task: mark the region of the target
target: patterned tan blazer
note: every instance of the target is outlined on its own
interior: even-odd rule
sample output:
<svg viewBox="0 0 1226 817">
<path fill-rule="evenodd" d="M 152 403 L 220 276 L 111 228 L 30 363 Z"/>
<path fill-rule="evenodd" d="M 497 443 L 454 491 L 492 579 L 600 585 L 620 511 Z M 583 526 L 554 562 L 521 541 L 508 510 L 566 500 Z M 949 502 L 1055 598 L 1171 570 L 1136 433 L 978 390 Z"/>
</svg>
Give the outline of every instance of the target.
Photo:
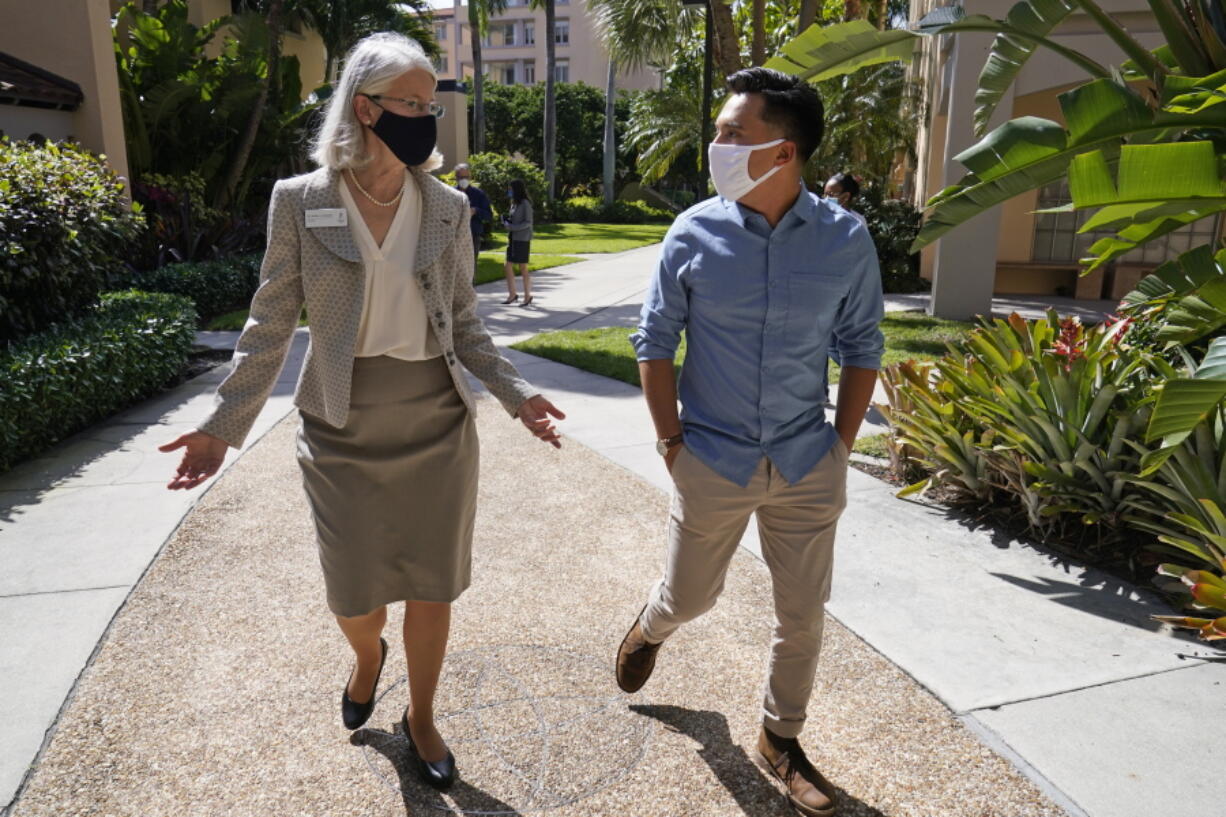
<svg viewBox="0 0 1226 817">
<path fill-rule="evenodd" d="M 352 367 L 364 299 L 364 266 L 349 226 L 306 227 L 306 210 L 343 209 L 336 170 L 323 169 L 276 183 L 268 215 L 268 243 L 248 321 L 238 341 L 229 374 L 218 387 L 214 410 L 198 429 L 240 447 L 274 386 L 304 305 L 310 319 L 310 341 L 294 398 L 295 406 L 340 428 L 348 417 Z M 468 197 L 421 170 L 410 168 L 421 192 L 421 220 L 414 275 L 422 293 L 432 327 L 458 392 L 471 412 L 475 410 L 474 398 L 460 364 L 472 372 L 513 416 L 524 401 L 537 393 L 499 352 L 476 313 L 476 295 L 472 285 L 473 256 Z"/>
</svg>

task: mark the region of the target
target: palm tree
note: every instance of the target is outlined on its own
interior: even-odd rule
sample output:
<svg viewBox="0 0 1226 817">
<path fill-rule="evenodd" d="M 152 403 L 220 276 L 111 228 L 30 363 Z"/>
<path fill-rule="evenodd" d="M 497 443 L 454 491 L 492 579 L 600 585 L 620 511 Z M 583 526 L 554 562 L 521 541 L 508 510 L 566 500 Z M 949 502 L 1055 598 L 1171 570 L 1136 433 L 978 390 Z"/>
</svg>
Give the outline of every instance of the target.
<svg viewBox="0 0 1226 817">
<path fill-rule="evenodd" d="M 815 22 L 819 5 L 818 0 L 801 0 L 800 10 L 798 16 L 796 33 L 800 34 Z"/>
<path fill-rule="evenodd" d="M 307 26 L 319 34 L 325 46 L 325 81 L 331 82 L 339 59 L 362 37 L 378 31 L 396 31 L 417 40 L 430 56 L 437 56 L 438 48 L 424 13 L 430 8 L 424 0 L 289 0 L 287 15 L 292 13 Z"/>
<path fill-rule="evenodd" d="M 484 80 L 481 41 L 487 32 L 490 17 L 507 9 L 507 0 L 468 0 L 468 16 L 473 64 L 473 153 L 485 152 Z"/>
<path fill-rule="evenodd" d="M 604 198 L 607 206 L 613 203 L 616 150 L 614 124 L 614 111 L 616 99 L 616 73 L 619 67 L 626 70 L 637 70 L 649 65 L 668 65 L 675 54 L 677 41 L 682 34 L 692 31 L 697 12 L 681 6 L 678 0 L 594 0 L 589 5 L 594 15 L 597 31 L 610 57 L 607 77 L 604 140 Z"/>
<path fill-rule="evenodd" d="M 555 0 L 542 0 L 545 12 L 546 46 L 546 73 L 544 119 L 544 146 L 543 155 L 547 200 L 552 209 L 555 193 L 556 163 L 556 91 L 555 87 L 556 59 L 556 17 Z"/>
<path fill-rule="evenodd" d="M 722 78 L 738 72 L 742 67 L 739 37 L 733 20 L 731 4 L 726 0 L 707 0 L 710 4 L 710 18 L 714 31 L 713 43 L 715 64 L 721 73 Z M 847 2 L 855 2 L 858 0 L 847 0 Z"/>
<path fill-rule="evenodd" d="M 215 208 L 222 209 L 233 200 L 255 142 L 274 80 L 279 73 L 281 46 L 281 29 L 284 0 L 267 0 L 265 19 L 267 32 L 266 69 L 260 84 L 259 94 L 249 116 L 242 136 L 235 151 L 230 160 L 222 185 L 219 189 L 214 204 Z"/>
<path fill-rule="evenodd" d="M 761 66 L 766 60 L 765 11 L 765 0 L 753 0 L 752 7 L 752 31 L 751 62 L 752 66 Z"/>
</svg>

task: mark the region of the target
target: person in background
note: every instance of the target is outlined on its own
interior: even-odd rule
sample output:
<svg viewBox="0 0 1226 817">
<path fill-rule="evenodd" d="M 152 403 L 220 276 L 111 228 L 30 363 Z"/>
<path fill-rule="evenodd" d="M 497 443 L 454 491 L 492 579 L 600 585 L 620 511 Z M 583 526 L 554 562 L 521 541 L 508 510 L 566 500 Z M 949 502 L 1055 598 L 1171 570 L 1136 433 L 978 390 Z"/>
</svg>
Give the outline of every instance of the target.
<svg viewBox="0 0 1226 817">
<path fill-rule="evenodd" d="M 474 260 L 474 272 L 476 268 L 476 262 L 480 252 L 481 239 L 484 233 L 486 223 L 492 222 L 492 213 L 491 206 L 488 196 L 479 188 L 473 185 L 471 179 L 471 167 L 466 163 L 462 163 L 455 166 L 456 187 L 464 192 L 469 201 L 470 209 L 470 224 L 473 242 Z"/>
<path fill-rule="evenodd" d="M 505 267 L 505 272 L 508 289 L 508 298 L 501 303 L 510 305 L 519 299 L 516 289 L 513 265 L 518 264 L 524 291 L 524 298 L 520 306 L 527 307 L 532 303 L 531 280 L 528 264 L 530 253 L 530 242 L 533 235 L 533 208 L 523 180 L 515 179 L 510 184 L 508 191 L 511 207 L 502 220 L 509 233 Z"/>
<path fill-rule="evenodd" d="M 832 201 L 857 220 L 863 226 L 867 229 L 867 223 L 864 216 L 850 207 L 860 193 L 860 185 L 853 176 L 844 172 L 839 172 L 829 178 L 824 186 L 824 194 L 827 199 Z"/>
<path fill-rule="evenodd" d="M 750 517 L 755 515 L 774 593 L 774 630 L 756 759 L 766 772 L 784 784 L 792 808 L 806 817 L 834 817 L 836 790 L 808 759 L 799 742 L 818 664 L 837 523 L 847 502 L 846 475 L 850 450 L 870 403 L 883 350 L 883 301 L 876 254 L 866 229 L 804 188 L 801 171 L 823 137 L 823 107 L 816 90 L 799 78 L 756 66 L 727 77 L 728 96 L 716 123 L 716 138 L 708 147 L 710 171 L 717 195 L 677 217 L 664 239 L 633 340 L 644 393 L 656 432 L 656 447 L 671 475 L 674 487 L 666 567 L 618 649 L 615 678 L 624 692 L 636 693 L 651 676 L 660 647 L 679 627 L 713 608 Z M 828 349 L 837 341 L 844 365 L 833 424 L 827 420 L 825 375 Z M 673 363 L 684 331 L 688 349 L 679 381 Z"/>
</svg>

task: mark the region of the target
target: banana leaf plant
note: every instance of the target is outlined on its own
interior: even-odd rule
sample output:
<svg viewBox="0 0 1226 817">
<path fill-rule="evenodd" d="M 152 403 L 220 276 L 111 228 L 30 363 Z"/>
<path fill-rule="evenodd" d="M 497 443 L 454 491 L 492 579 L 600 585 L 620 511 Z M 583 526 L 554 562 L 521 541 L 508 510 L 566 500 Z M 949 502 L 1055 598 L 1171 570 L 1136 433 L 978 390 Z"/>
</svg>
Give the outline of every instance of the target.
<svg viewBox="0 0 1226 817">
<path fill-rule="evenodd" d="M 1210 140 L 1220 156 L 1226 122 L 1226 31 L 1218 8 L 1207 0 L 1147 0 L 1168 42 L 1154 52 L 1143 47 L 1093 0 L 1024 0 L 1014 6 L 1004 20 L 967 14 L 957 5 L 931 11 L 912 29 L 875 32 L 865 23 L 809 29 L 783 47 L 783 53 L 766 65 L 808 77 L 828 77 L 892 59 L 909 60 L 920 37 L 971 31 L 998 34 L 979 78 L 974 126 L 982 141 L 955 157 L 970 173 L 929 200 L 927 222 L 911 248 L 916 251 L 973 217 L 1006 200 L 1064 178 L 1075 156 L 1095 151 L 1101 166 L 1119 163 L 1122 147 L 1163 142 Z M 1091 81 L 1059 96 L 1065 125 L 1037 117 L 1020 117 L 986 133 L 997 104 L 1032 54 L 1042 46 L 1083 69 Z M 1160 203 L 1108 198 L 1094 206 L 1125 205 L 1135 208 L 1130 221 L 1117 209 L 1109 218 L 1121 231 L 1119 239 L 1104 238 L 1094 246 L 1099 264 L 1197 219 L 1220 212 L 1202 200 L 1174 212 L 1152 212 Z M 1121 68 L 1109 68 L 1049 37 L 1053 30 L 1072 12 L 1085 12 L 1127 57 Z M 1156 103 L 1127 84 L 1125 77 L 1144 80 L 1153 86 Z M 1160 167 L 1168 171 L 1181 159 L 1172 152 L 1163 156 Z M 1220 170 L 1215 168 L 1209 177 L 1220 185 Z M 1088 206 L 1074 199 L 1074 208 Z"/>
</svg>

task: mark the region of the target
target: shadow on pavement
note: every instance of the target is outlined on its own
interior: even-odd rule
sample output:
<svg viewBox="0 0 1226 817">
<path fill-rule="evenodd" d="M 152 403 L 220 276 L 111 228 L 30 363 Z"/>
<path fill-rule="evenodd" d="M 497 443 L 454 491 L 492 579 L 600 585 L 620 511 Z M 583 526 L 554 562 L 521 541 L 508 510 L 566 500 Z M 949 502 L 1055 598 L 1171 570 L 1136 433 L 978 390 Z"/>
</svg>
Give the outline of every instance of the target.
<svg viewBox="0 0 1226 817">
<path fill-rule="evenodd" d="M 521 815 L 520 811 L 486 792 L 467 783 L 461 776 L 447 793 L 450 803 L 437 791 L 421 782 L 410 760 L 407 740 L 398 733 L 390 733 L 375 729 L 363 728 L 351 734 L 350 741 L 354 746 L 368 746 L 389 760 L 397 777 L 406 815 L 449 813 L 493 815 Z"/>
<path fill-rule="evenodd" d="M 706 710 L 693 710 L 671 705 L 631 705 L 630 710 L 660 721 L 666 728 L 686 735 L 701 745 L 698 753 L 721 783 L 735 799 L 742 812 L 753 817 L 770 817 L 796 814 L 787 803 L 781 788 L 764 775 L 742 747 L 733 743 L 726 717 L 722 713 Z M 838 806 L 840 815 L 862 817 L 887 817 L 883 813 L 838 788 Z M 774 804 L 769 812 L 762 812 L 762 803 Z"/>
</svg>

